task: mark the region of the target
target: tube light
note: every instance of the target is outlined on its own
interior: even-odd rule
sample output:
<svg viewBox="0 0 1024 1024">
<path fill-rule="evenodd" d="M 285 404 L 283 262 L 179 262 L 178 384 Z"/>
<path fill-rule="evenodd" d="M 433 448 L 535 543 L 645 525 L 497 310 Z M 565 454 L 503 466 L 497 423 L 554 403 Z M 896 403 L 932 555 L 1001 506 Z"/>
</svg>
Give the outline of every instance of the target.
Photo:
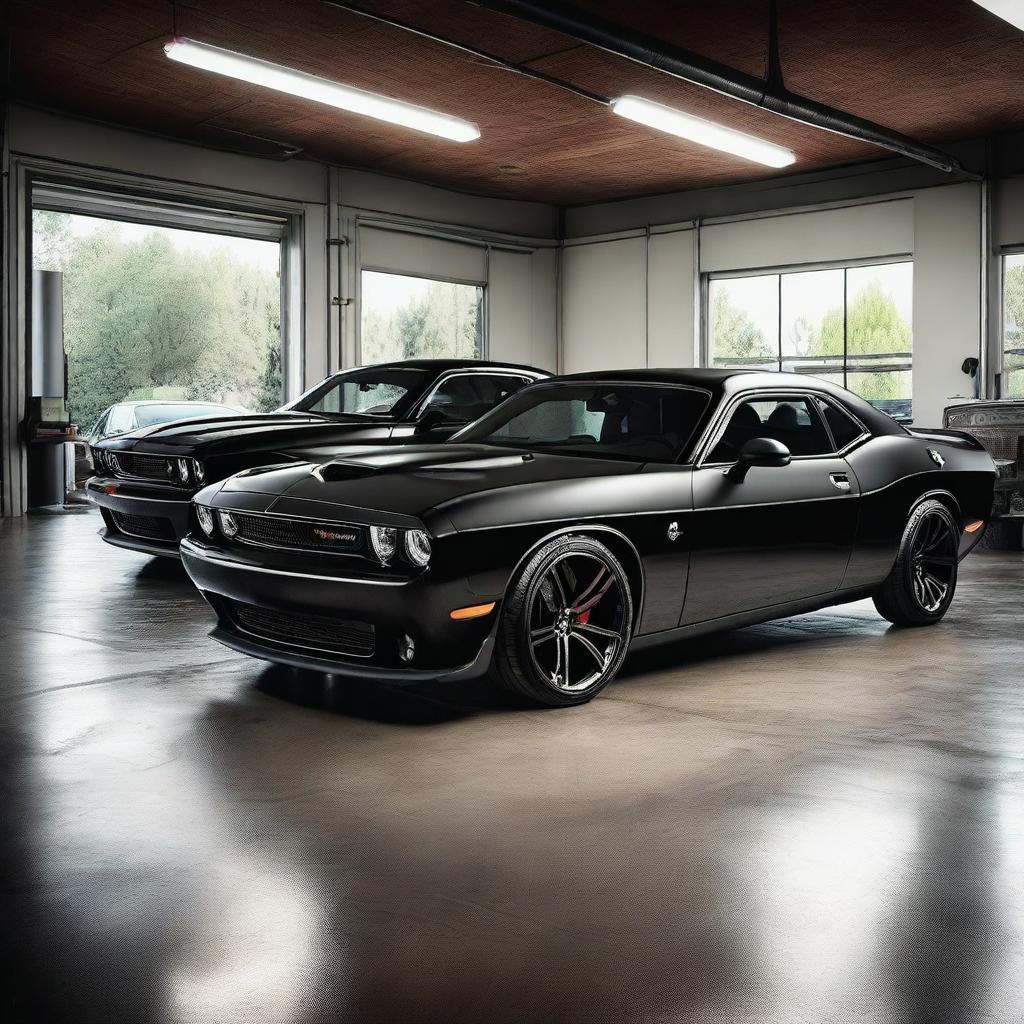
<svg viewBox="0 0 1024 1024">
<path fill-rule="evenodd" d="M 365 91 L 269 62 L 178 36 L 165 44 L 164 51 L 169 58 L 181 63 L 373 118 L 460 142 L 467 142 L 479 138 L 480 133 L 476 125 L 458 118 L 399 100 Z"/>
<path fill-rule="evenodd" d="M 640 97 L 626 95 L 612 101 L 611 108 L 616 114 L 645 125 L 706 146 L 773 167 L 785 167 L 795 162 L 797 156 L 791 151 L 753 136 Z"/>
<path fill-rule="evenodd" d="M 975 0 L 975 2 L 993 14 L 1024 31 L 1024 5 L 1018 0 Z"/>
</svg>

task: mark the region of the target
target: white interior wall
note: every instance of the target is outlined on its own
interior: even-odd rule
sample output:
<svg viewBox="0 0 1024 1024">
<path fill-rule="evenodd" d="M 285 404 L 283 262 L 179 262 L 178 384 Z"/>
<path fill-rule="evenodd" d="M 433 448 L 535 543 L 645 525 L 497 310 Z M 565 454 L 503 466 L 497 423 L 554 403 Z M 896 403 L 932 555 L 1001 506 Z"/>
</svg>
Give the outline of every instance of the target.
<svg viewBox="0 0 1024 1024">
<path fill-rule="evenodd" d="M 979 185 L 971 183 L 924 191 L 914 198 L 914 290 L 913 323 L 914 350 L 913 375 L 914 421 L 920 426 L 941 426 L 943 409 L 951 396 L 972 396 L 971 381 L 959 368 L 966 357 L 981 357 L 981 206 Z"/>
<path fill-rule="evenodd" d="M 562 371 L 569 373 L 601 368 L 626 368 L 647 365 L 646 240 L 639 236 L 629 238 L 565 246 L 562 257 Z"/>
</svg>

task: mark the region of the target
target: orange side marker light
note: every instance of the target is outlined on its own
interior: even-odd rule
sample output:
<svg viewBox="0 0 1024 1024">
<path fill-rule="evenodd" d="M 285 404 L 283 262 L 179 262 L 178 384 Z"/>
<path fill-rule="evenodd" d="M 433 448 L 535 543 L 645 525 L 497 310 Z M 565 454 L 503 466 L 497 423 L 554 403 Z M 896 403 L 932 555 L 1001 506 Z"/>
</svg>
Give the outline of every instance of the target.
<svg viewBox="0 0 1024 1024">
<path fill-rule="evenodd" d="M 455 609 L 450 612 L 451 619 L 456 620 L 468 620 L 484 616 L 490 613 L 496 607 L 496 601 L 487 603 Z"/>
<path fill-rule="evenodd" d="M 984 526 L 984 520 L 977 520 L 967 524 L 964 528 L 964 532 L 969 533 L 974 533 Z"/>
</svg>

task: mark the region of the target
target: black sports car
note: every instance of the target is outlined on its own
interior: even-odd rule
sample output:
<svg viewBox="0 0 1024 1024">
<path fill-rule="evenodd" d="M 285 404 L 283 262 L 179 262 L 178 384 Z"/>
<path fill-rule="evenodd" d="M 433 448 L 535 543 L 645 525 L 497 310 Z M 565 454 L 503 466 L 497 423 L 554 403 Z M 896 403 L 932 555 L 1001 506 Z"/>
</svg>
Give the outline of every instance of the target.
<svg viewBox="0 0 1024 1024">
<path fill-rule="evenodd" d="M 96 475 L 87 482 L 87 494 L 101 509 L 105 524 L 100 536 L 110 544 L 158 555 L 178 556 L 178 543 L 187 531 L 190 499 L 199 488 L 246 468 L 289 461 L 325 460 L 343 444 L 390 444 L 443 440 L 524 386 L 550 374 L 532 367 L 469 360 L 412 360 L 351 369 L 333 375 L 275 413 L 210 416 L 138 430 L 93 444 L 92 452 Z"/>
<path fill-rule="evenodd" d="M 212 636 L 236 650 L 270 660 L 354 677 L 405 680 L 478 676 L 493 666 L 502 681 L 538 702 L 573 705 L 593 697 L 616 675 L 628 649 L 870 597 L 882 615 L 898 625 L 925 625 L 941 619 L 954 596 L 958 562 L 980 538 L 992 507 L 995 465 L 978 442 L 959 431 L 909 431 L 859 398 L 827 382 L 791 374 L 714 370 L 641 370 L 567 376 L 532 385 L 444 444 L 363 451 L 327 462 L 247 471 L 198 493 L 193 529 L 181 546 L 185 566 L 220 618 Z"/>
</svg>

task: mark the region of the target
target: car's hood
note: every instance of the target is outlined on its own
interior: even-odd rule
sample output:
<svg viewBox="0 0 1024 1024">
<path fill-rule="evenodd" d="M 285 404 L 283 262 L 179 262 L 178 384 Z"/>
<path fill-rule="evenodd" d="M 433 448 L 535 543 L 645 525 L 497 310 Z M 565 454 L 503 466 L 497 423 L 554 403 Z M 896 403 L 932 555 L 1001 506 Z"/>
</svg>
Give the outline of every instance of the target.
<svg viewBox="0 0 1024 1024">
<path fill-rule="evenodd" d="M 511 520 L 519 517 L 512 507 L 523 503 L 556 517 L 557 507 L 567 501 L 574 506 L 568 514 L 586 516 L 586 490 L 610 477 L 634 474 L 642 468 L 639 463 L 597 458 L 570 457 L 481 445 L 440 444 L 398 447 L 377 446 L 354 449 L 324 464 L 304 464 L 246 471 L 197 496 L 223 506 L 294 515 L 362 520 L 366 511 L 397 517 L 422 519 L 431 512 L 460 529 L 473 527 L 474 508 L 498 503 Z"/>
<path fill-rule="evenodd" d="M 343 443 L 350 438 L 358 440 L 360 434 L 379 434 L 381 429 L 390 426 L 390 420 L 369 420 L 365 417 L 338 418 L 303 412 L 279 413 L 208 417 L 186 420 L 145 428 L 105 440 L 101 446 L 118 450 L 130 450 L 153 454 L 211 456 L 243 451 L 288 449 L 335 442 Z"/>
</svg>

